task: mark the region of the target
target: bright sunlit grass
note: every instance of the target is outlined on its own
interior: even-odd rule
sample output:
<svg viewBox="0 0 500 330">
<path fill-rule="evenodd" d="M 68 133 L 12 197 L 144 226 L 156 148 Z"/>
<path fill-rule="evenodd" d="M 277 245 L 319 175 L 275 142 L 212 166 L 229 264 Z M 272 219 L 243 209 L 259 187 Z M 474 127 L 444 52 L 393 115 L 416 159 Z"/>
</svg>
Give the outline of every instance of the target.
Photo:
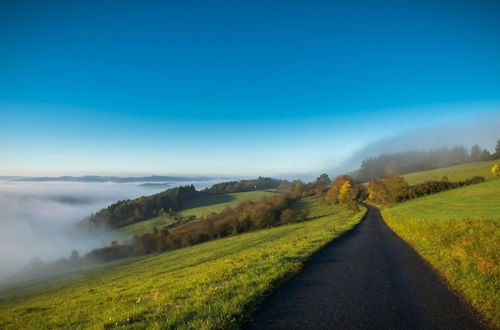
<svg viewBox="0 0 500 330">
<path fill-rule="evenodd" d="M 74 278 L 62 277 L 32 283 L 26 287 L 22 284 L 0 290 L 0 329 L 47 328 L 97 328 L 123 326 L 130 328 L 188 328 L 196 329 L 229 328 L 239 325 L 264 296 L 300 269 L 304 261 L 314 252 L 358 223 L 364 213 L 353 215 L 345 209 L 324 205 L 321 198 L 311 197 L 300 202 L 297 208 L 309 208 L 311 220 L 295 224 L 282 226 L 219 240 L 153 256 L 130 259 L 87 271 Z"/>
<path fill-rule="evenodd" d="M 491 161 L 483 161 L 464 164 L 443 168 L 428 171 L 424 171 L 407 174 L 403 176 L 410 185 L 418 184 L 430 180 L 440 180 L 443 176 L 447 176 L 450 181 L 462 181 L 477 175 L 485 177 L 486 180 L 490 180 L 496 178 L 489 172 L 494 163 L 498 163 L 498 160 L 493 160 Z"/>
<path fill-rule="evenodd" d="M 469 303 L 495 326 L 500 327 L 500 250 L 500 179 L 470 186 L 423 197 L 381 209 L 382 213 L 389 226 L 399 235 L 408 242 L 443 275 L 453 288 L 459 292 Z"/>
</svg>

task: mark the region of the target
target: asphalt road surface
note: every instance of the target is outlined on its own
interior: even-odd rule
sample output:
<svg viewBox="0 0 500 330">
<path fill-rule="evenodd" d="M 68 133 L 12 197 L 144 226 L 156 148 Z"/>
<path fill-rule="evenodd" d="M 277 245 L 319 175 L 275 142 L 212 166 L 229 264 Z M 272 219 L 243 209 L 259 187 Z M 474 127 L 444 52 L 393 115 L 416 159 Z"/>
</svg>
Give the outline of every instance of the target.
<svg viewBox="0 0 500 330">
<path fill-rule="evenodd" d="M 466 306 L 447 286 L 424 260 L 400 238 L 388 228 L 377 209 L 370 207 L 362 222 L 351 231 L 330 244 L 311 259 L 300 274 L 290 280 L 262 303 L 251 321 L 245 325 L 245 329 L 483 329 L 477 318 Z"/>
</svg>

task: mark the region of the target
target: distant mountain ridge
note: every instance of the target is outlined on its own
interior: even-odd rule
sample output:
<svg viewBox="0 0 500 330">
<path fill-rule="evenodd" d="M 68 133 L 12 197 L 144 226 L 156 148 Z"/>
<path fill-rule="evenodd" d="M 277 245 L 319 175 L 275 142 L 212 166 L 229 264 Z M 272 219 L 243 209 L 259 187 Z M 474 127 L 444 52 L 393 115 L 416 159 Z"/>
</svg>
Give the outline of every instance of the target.
<svg viewBox="0 0 500 330">
<path fill-rule="evenodd" d="M 8 178 L 12 181 L 44 182 L 54 181 L 57 182 L 95 182 L 132 183 L 139 182 L 150 183 L 156 183 L 160 182 L 162 183 L 170 181 L 176 182 L 189 181 L 204 181 L 213 180 L 219 178 L 203 177 L 194 177 L 172 176 L 163 176 L 151 175 L 153 176 L 133 177 L 103 176 L 71 176 L 49 177 L 20 177 Z"/>
</svg>

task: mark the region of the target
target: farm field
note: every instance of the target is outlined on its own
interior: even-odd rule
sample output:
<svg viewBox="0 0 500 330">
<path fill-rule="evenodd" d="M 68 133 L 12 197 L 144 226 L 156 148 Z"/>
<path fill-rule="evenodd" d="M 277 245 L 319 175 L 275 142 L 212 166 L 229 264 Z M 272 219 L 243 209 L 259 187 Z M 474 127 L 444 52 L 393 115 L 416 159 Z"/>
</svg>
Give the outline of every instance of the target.
<svg viewBox="0 0 500 330">
<path fill-rule="evenodd" d="M 214 213 L 220 212 L 227 207 L 234 207 L 244 201 L 249 200 L 255 201 L 264 197 L 271 196 L 280 193 L 278 190 L 260 190 L 254 191 L 237 193 L 217 194 L 194 199 L 187 202 L 183 205 L 183 209 L 179 213 L 183 216 L 195 216 L 198 218 Z M 118 229 L 117 232 L 118 234 L 117 239 L 124 241 L 131 239 L 136 235 L 152 232 L 154 227 L 174 226 L 176 225 L 175 220 L 169 217 L 160 216 L 129 225 Z"/>
<path fill-rule="evenodd" d="M 358 223 L 364 212 L 353 215 L 347 210 L 334 206 L 325 206 L 320 197 L 309 197 L 299 202 L 295 208 L 309 208 L 309 220 L 232 237 L 152 256 L 129 259 L 94 268 L 78 274 L 58 277 L 0 288 L 0 329 L 38 328 L 101 328 L 105 327 L 154 328 L 228 328 L 240 325 L 262 298 L 292 275 L 300 270 L 305 260 L 314 252 Z"/>
<path fill-rule="evenodd" d="M 382 208 L 381 211 L 387 224 L 401 237 L 414 247 L 418 253 L 422 256 L 446 279 L 453 289 L 460 293 L 463 297 L 495 327 L 500 327 L 500 294 L 498 290 L 500 283 L 500 252 L 498 243 L 500 239 L 500 180 L 492 180 L 487 182 L 447 191 Z M 470 170 L 467 175 L 471 175 Z"/>
<path fill-rule="evenodd" d="M 461 181 L 477 175 L 485 177 L 486 180 L 491 180 L 495 178 L 490 172 L 491 167 L 496 163 L 500 162 L 499 160 L 494 160 L 490 161 L 483 161 L 464 164 L 432 170 L 411 173 L 402 175 L 410 185 L 421 183 L 430 180 L 440 180 L 443 176 L 447 176 L 450 181 Z"/>
</svg>

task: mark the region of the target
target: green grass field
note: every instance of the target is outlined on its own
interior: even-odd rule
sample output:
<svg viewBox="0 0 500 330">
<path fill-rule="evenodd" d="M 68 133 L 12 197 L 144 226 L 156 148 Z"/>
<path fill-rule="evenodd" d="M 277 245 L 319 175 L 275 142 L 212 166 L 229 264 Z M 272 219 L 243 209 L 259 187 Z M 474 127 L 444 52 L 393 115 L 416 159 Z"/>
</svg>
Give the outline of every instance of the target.
<svg viewBox="0 0 500 330">
<path fill-rule="evenodd" d="M 308 208 L 310 220 L 295 224 L 282 226 L 219 240 L 152 256 L 129 259 L 70 275 L 0 288 L 0 329 L 52 328 L 102 328 L 115 327 L 138 328 L 188 328 L 192 329 L 231 328 L 240 325 L 253 309 L 266 295 L 292 275 L 300 270 L 305 260 L 314 252 L 358 223 L 362 216 L 362 212 L 355 215 L 340 207 L 325 206 L 321 198 L 312 197 L 299 202 L 296 208 Z"/>
<path fill-rule="evenodd" d="M 381 210 L 385 220 L 395 232 L 414 247 L 419 254 L 429 261 L 431 265 L 437 269 L 454 289 L 459 293 L 496 328 L 500 328 L 500 186 L 500 180 L 494 180 L 483 183 L 443 192 L 383 208 Z"/>
<path fill-rule="evenodd" d="M 429 180 L 440 180 L 443 176 L 447 176 L 450 181 L 461 181 L 477 175 L 485 177 L 487 181 L 496 178 L 489 172 L 494 163 L 500 163 L 500 160 L 494 160 L 492 161 L 486 161 L 476 162 L 432 170 L 412 173 L 404 175 L 403 176 L 411 186 Z"/>
<path fill-rule="evenodd" d="M 249 200 L 255 201 L 265 197 L 274 195 L 281 192 L 274 190 L 260 190 L 258 191 L 254 191 L 237 193 L 219 194 L 197 198 L 187 202 L 183 206 L 183 210 L 178 213 L 184 216 L 195 216 L 198 218 L 214 213 L 220 212 L 227 207 L 234 207 L 244 201 Z M 134 236 L 150 232 L 152 232 L 154 227 L 175 226 L 175 221 L 168 217 L 164 217 L 160 216 L 123 227 L 117 230 L 117 239 L 124 241 L 132 239 Z"/>
</svg>

